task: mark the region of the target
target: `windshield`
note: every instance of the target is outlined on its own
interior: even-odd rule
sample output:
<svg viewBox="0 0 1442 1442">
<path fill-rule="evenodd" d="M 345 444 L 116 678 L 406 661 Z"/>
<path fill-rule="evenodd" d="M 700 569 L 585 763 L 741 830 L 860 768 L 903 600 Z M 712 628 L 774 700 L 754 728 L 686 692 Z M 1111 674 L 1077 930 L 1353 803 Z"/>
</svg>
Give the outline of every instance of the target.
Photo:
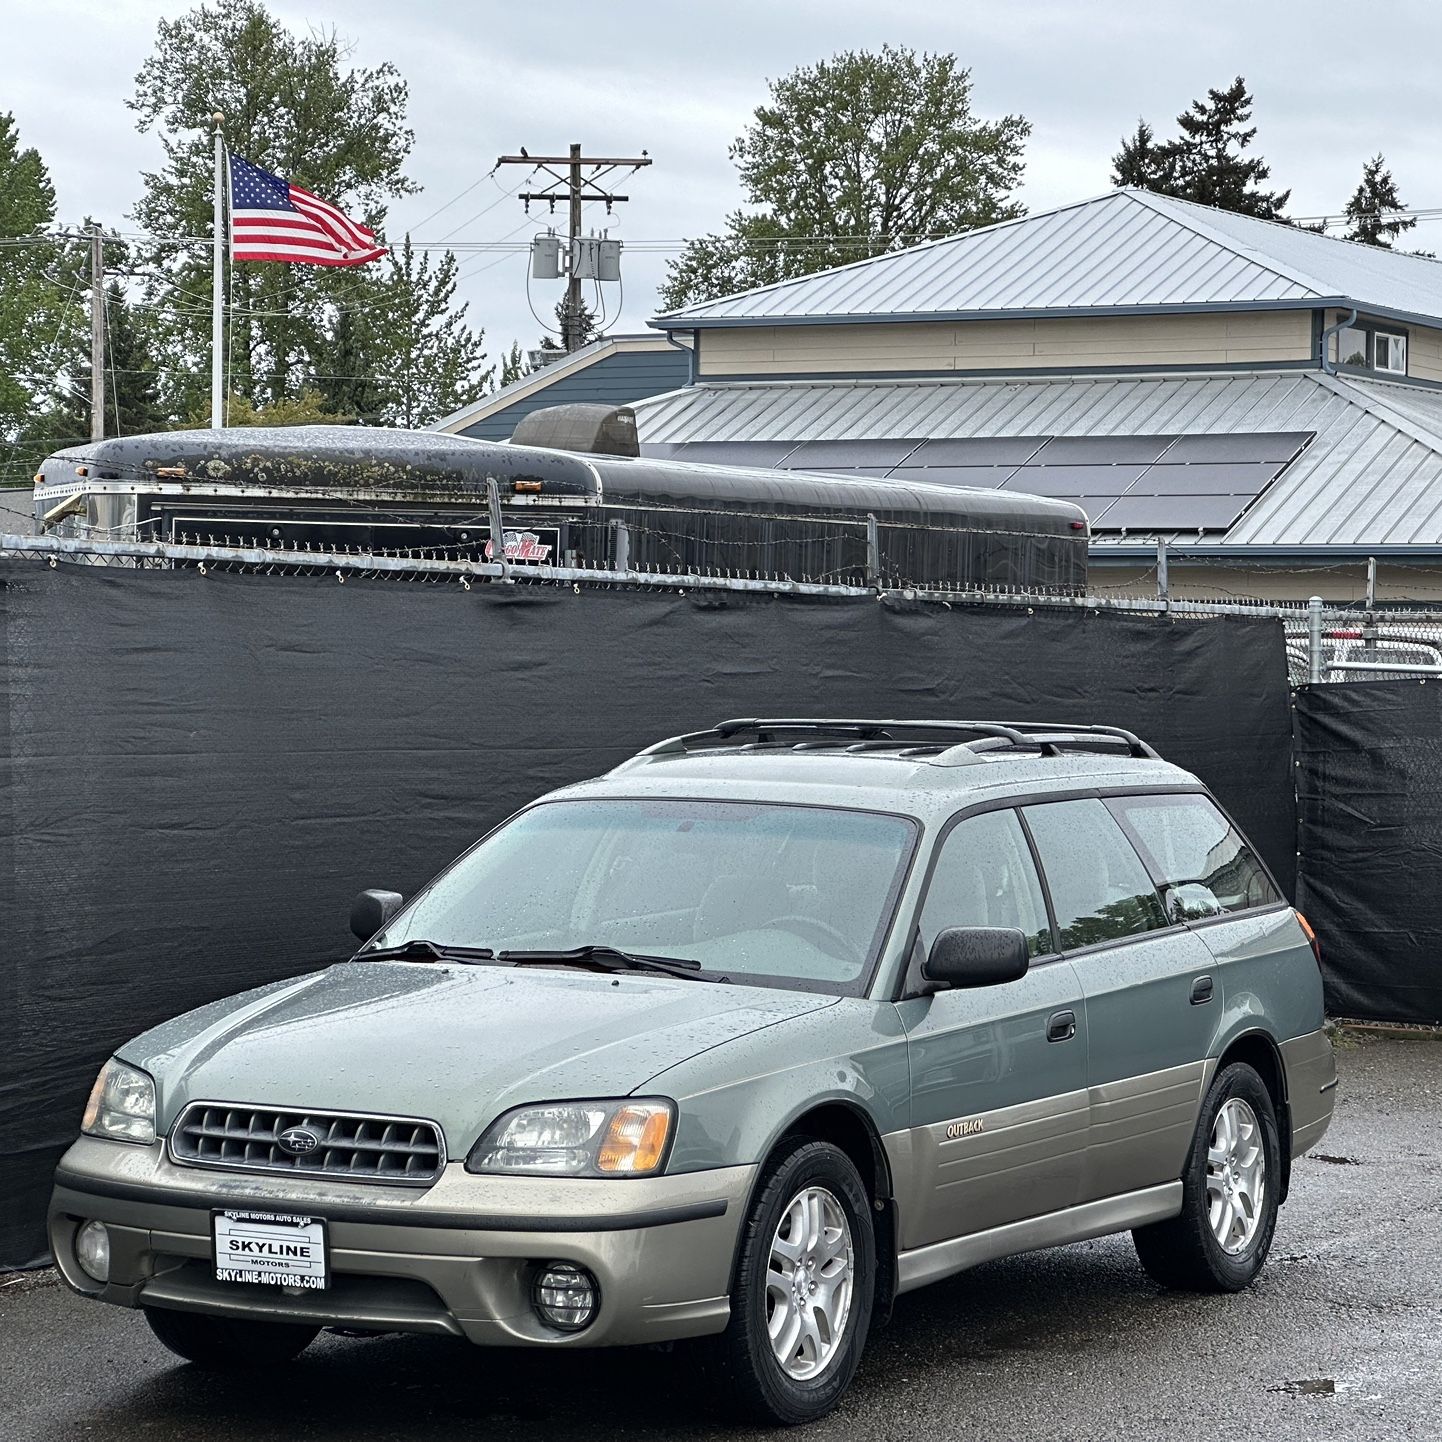
<svg viewBox="0 0 1442 1442">
<path fill-rule="evenodd" d="M 528 810 L 471 850 L 377 935 L 365 949 L 402 946 L 411 939 L 505 951 L 564 950 L 591 945 L 696 961 L 706 971 L 741 981 L 860 994 L 894 906 L 915 836 L 915 824 L 897 816 L 824 808 L 686 800 L 605 800 L 547 802 Z"/>
</svg>

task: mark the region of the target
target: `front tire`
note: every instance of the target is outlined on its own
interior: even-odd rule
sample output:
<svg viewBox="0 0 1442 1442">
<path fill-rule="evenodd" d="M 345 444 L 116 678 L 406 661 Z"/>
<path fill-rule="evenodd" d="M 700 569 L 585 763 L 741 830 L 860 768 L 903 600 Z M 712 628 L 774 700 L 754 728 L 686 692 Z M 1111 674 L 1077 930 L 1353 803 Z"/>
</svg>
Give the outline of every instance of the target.
<svg viewBox="0 0 1442 1442">
<path fill-rule="evenodd" d="M 236 1319 L 183 1311 L 146 1307 L 143 1312 L 152 1331 L 159 1341 L 176 1355 L 208 1370 L 240 1371 L 288 1362 L 300 1354 L 318 1334 L 319 1328 L 305 1324 Z"/>
<path fill-rule="evenodd" d="M 811 1422 L 831 1411 L 851 1381 L 863 1351 L 870 1323 L 875 1282 L 875 1244 L 869 1195 L 855 1166 L 841 1150 L 826 1142 L 800 1139 L 767 1164 L 743 1230 L 732 1293 L 730 1323 L 716 1345 L 728 1400 L 752 1420 L 790 1425 Z"/>
<path fill-rule="evenodd" d="M 1206 1292 L 1237 1292 L 1249 1285 L 1263 1268 L 1273 1238 L 1278 1214 L 1281 1152 L 1273 1099 L 1258 1073 L 1245 1063 L 1233 1063 L 1218 1074 L 1206 1096 L 1183 1177 L 1183 1206 L 1177 1217 L 1134 1230 L 1133 1236 L 1139 1259 L 1151 1278 L 1169 1288 Z"/>
</svg>

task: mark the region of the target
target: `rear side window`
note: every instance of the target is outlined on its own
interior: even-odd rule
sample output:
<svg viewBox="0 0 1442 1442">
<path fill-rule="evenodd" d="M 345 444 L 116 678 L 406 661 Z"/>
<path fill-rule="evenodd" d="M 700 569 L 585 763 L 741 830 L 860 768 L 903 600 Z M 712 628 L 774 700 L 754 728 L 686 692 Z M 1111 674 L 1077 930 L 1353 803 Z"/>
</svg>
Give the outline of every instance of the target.
<svg viewBox="0 0 1442 1442">
<path fill-rule="evenodd" d="M 1252 850 L 1209 798 L 1199 794 L 1114 797 L 1108 805 L 1137 838 L 1154 874 L 1163 885 L 1163 896 L 1171 921 L 1184 921 L 1278 903 L 1281 899 Z"/>
<path fill-rule="evenodd" d="M 1169 925 L 1153 883 L 1133 845 L 1102 802 L 1091 798 L 1029 806 L 1022 811 L 1034 837 L 1050 892 L 1062 949 L 1068 951 L 1162 928 Z"/>
<path fill-rule="evenodd" d="M 1054 950 L 1044 898 L 1026 838 L 1014 811 L 1004 810 L 976 815 L 957 824 L 944 840 L 932 875 L 920 921 L 923 945 L 928 951 L 938 932 L 951 927 L 1015 927 L 1026 933 L 1029 954 L 1034 957 Z"/>
</svg>

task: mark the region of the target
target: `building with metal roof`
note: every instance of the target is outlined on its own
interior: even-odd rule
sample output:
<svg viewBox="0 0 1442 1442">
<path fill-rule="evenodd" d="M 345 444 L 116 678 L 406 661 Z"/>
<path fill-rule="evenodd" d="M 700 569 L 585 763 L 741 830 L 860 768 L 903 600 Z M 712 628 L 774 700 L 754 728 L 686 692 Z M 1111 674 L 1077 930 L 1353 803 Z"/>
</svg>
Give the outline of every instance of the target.
<svg viewBox="0 0 1442 1442">
<path fill-rule="evenodd" d="M 624 405 L 685 385 L 690 375 L 690 352 L 655 333 L 601 337 L 438 421 L 430 429 L 485 440 L 509 439 L 518 421 L 535 410 L 553 405 L 578 402 Z"/>
<path fill-rule="evenodd" d="M 693 349 L 691 383 L 635 407 L 644 453 L 1034 491 L 1078 501 L 1092 520 L 1094 576 L 1124 588 L 1147 586 L 1160 542 L 1166 543 L 1174 593 L 1360 598 L 1373 559 L 1380 598 L 1442 599 L 1442 264 L 1135 190 L 1125 191 L 658 316 L 650 324 Z"/>
</svg>

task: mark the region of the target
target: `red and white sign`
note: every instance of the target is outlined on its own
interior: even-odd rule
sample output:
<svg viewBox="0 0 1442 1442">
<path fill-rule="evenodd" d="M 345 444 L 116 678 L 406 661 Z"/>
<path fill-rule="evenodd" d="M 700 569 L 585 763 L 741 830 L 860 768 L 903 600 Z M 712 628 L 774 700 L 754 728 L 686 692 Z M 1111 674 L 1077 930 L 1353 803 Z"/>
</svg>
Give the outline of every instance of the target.
<svg viewBox="0 0 1442 1442">
<path fill-rule="evenodd" d="M 538 534 L 531 531 L 518 532 L 506 531 L 504 535 L 504 549 L 506 562 L 545 563 L 552 554 L 553 545 L 542 542 Z M 494 543 L 488 540 L 484 549 L 485 560 L 494 559 Z"/>
</svg>

